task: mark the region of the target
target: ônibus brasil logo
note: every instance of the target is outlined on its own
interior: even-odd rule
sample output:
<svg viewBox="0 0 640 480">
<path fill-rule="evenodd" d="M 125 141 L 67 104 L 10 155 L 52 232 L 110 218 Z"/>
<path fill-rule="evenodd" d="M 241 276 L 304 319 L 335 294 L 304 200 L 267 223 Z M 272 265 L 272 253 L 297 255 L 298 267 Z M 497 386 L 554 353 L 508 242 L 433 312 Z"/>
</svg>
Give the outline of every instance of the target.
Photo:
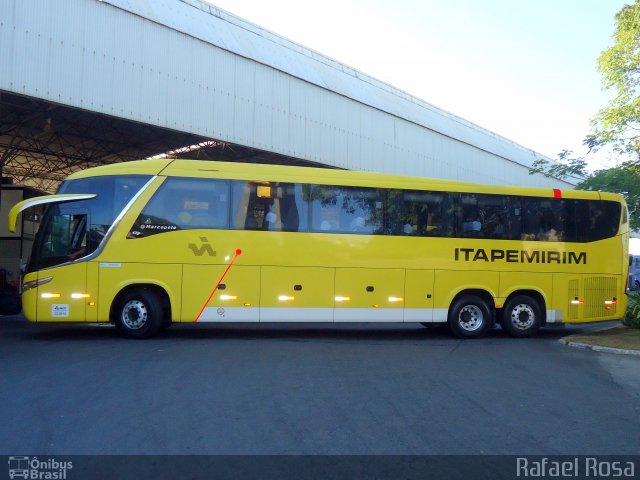
<svg viewBox="0 0 640 480">
<path fill-rule="evenodd" d="M 59 461 L 51 458 L 41 459 L 37 457 L 21 456 L 10 456 L 8 461 L 9 477 L 11 479 L 53 480 L 63 480 L 67 479 L 67 471 L 72 469 L 72 462 L 68 461 Z"/>
</svg>

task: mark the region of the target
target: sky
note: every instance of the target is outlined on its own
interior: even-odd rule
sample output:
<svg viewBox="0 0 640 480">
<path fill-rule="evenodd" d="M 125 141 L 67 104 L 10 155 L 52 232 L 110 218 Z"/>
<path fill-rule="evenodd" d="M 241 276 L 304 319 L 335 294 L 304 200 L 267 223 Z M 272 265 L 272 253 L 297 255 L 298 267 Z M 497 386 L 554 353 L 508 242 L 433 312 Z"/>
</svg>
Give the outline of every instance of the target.
<svg viewBox="0 0 640 480">
<path fill-rule="evenodd" d="M 566 148 L 580 155 L 587 153 L 581 142 L 589 131 L 589 121 L 611 96 L 601 90 L 601 76 L 596 67 L 597 56 L 611 45 L 616 13 L 630 0 L 327 0 L 320 1 L 282 0 L 211 0 L 216 6 L 405 91 L 423 100 L 551 158 Z M 615 162 L 598 154 L 588 163 L 591 169 L 613 166 Z"/>
</svg>

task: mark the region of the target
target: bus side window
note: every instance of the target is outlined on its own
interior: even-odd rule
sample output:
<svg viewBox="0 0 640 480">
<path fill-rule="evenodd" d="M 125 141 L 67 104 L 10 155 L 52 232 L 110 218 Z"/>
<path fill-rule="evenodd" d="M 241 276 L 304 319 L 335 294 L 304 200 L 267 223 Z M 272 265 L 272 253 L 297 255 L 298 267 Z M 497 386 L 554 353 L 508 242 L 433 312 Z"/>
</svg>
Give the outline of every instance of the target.
<svg viewBox="0 0 640 480">
<path fill-rule="evenodd" d="M 173 177 L 166 180 L 146 205 L 129 233 L 128 238 L 136 238 L 183 229 L 213 229 L 228 228 L 228 195 L 229 183 L 225 180 L 202 179 Z"/>
<path fill-rule="evenodd" d="M 247 221 L 248 213 L 249 201 L 251 193 L 251 186 L 249 182 L 239 181 L 232 181 L 232 197 L 231 220 L 232 218 L 231 226 L 235 229 L 245 229 Z"/>
<path fill-rule="evenodd" d="M 448 233 L 451 222 L 447 222 L 448 214 L 442 214 L 447 211 L 447 206 L 448 194 L 441 192 L 417 191 L 405 191 L 400 216 L 402 224 L 401 230 L 393 233 L 399 235 L 440 236 L 449 236 Z"/>
<path fill-rule="evenodd" d="M 308 231 L 308 203 L 304 200 L 309 194 L 309 186 L 301 184 L 266 182 L 254 182 L 234 181 L 232 188 L 232 228 L 250 230 L 289 231 L 289 232 Z"/>
<path fill-rule="evenodd" d="M 508 210 L 507 205 L 507 197 L 500 195 L 478 195 L 478 204 L 479 216 L 485 238 L 499 239 L 503 239 L 507 238 L 507 221 L 506 221 Z"/>
<path fill-rule="evenodd" d="M 508 213 L 506 217 L 506 231 L 505 238 L 511 240 L 520 240 L 522 235 L 523 215 L 522 201 L 521 197 L 514 196 L 506 197 L 507 201 L 507 209 Z"/>
<path fill-rule="evenodd" d="M 310 230 L 314 232 L 336 232 L 340 231 L 340 209 L 339 205 L 342 205 L 342 196 L 339 191 L 338 187 L 322 185 L 305 185 L 306 189 L 306 201 L 310 203 L 310 211 L 311 219 Z"/>
<path fill-rule="evenodd" d="M 589 237 L 588 241 L 594 241 L 612 237 L 616 235 L 619 229 L 621 213 L 621 206 L 618 202 L 604 201 L 595 201 L 589 203 L 591 220 L 589 224 Z"/>
<path fill-rule="evenodd" d="M 588 234 L 587 230 L 589 223 L 589 212 L 588 201 L 582 200 L 565 200 L 565 211 L 567 222 L 567 234 L 565 239 L 568 241 L 577 242 L 583 242 L 587 241 Z"/>
<path fill-rule="evenodd" d="M 458 233 L 459 231 L 463 237 L 480 238 L 485 237 L 477 194 L 470 194 L 462 193 L 459 197 Z"/>
<path fill-rule="evenodd" d="M 303 232 L 308 230 L 308 209 L 303 200 L 303 190 L 301 184 L 280 184 L 279 188 L 281 193 L 280 207 L 282 226 L 282 231 L 297 232 Z"/>
<path fill-rule="evenodd" d="M 565 211 L 562 200 L 558 199 L 545 198 L 525 197 L 524 201 L 525 209 L 525 225 L 522 240 L 555 241 L 564 241 L 565 229 L 565 217 L 568 212 Z"/>
<path fill-rule="evenodd" d="M 379 233 L 382 229 L 382 204 L 377 195 L 376 190 L 367 188 L 342 188 L 341 202 L 337 202 L 340 209 L 340 230 L 347 233 L 370 234 Z"/>
</svg>

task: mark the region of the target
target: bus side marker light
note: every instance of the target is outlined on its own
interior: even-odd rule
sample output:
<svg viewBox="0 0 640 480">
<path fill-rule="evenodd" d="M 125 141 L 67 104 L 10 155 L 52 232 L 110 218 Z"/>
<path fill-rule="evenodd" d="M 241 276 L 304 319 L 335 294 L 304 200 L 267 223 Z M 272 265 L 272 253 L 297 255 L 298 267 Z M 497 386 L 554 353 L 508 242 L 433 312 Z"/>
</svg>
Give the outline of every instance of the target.
<svg viewBox="0 0 640 480">
<path fill-rule="evenodd" d="M 86 293 L 72 293 L 70 298 L 77 299 L 90 298 L 90 294 Z"/>
<path fill-rule="evenodd" d="M 293 296 L 281 295 L 279 297 L 278 295 L 278 300 L 281 301 L 289 301 L 294 300 L 294 298 Z"/>
<path fill-rule="evenodd" d="M 95 306 L 96 304 L 96 302 L 92 301 L 90 302 L 88 302 L 88 306 Z"/>
<path fill-rule="evenodd" d="M 220 296 L 220 300 L 235 300 L 238 298 L 237 295 L 223 294 L 221 295 Z"/>
<path fill-rule="evenodd" d="M 251 305 L 251 303 L 244 303 L 245 308 L 246 307 L 250 307 Z"/>
<path fill-rule="evenodd" d="M 378 304 L 373 304 L 372 307 L 375 308 L 380 308 L 380 305 Z"/>
<path fill-rule="evenodd" d="M 41 298 L 45 299 L 60 298 L 61 296 L 61 294 L 57 293 L 42 293 L 41 296 Z"/>
<path fill-rule="evenodd" d="M 392 297 L 388 297 L 388 301 L 391 302 L 402 302 L 403 300 L 403 298 L 402 297 L 398 297 L 390 296 Z"/>
<path fill-rule="evenodd" d="M 351 298 L 348 296 L 336 296 L 335 299 L 336 302 L 343 302 L 350 301 Z"/>
</svg>

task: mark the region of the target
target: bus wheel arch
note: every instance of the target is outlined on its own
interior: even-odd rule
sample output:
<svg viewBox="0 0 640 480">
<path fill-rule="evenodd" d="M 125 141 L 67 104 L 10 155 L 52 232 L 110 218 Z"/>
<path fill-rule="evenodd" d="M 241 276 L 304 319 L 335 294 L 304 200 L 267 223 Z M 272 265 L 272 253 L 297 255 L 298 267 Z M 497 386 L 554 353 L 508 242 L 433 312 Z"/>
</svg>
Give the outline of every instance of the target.
<svg viewBox="0 0 640 480">
<path fill-rule="evenodd" d="M 152 284 L 133 284 L 125 287 L 116 295 L 110 309 L 110 321 L 115 324 L 116 328 L 120 334 L 126 337 L 140 339 L 152 337 L 171 324 L 171 304 L 168 294 L 162 287 Z"/>
<path fill-rule="evenodd" d="M 489 292 L 479 289 L 468 289 L 460 292 L 454 297 L 450 305 L 448 313 L 448 324 L 449 328 L 454 335 L 459 338 L 479 338 L 485 335 L 488 330 L 493 326 L 495 317 L 495 303 L 493 297 Z"/>
<path fill-rule="evenodd" d="M 511 336 L 517 338 L 524 338 L 534 336 L 538 331 L 546 322 L 546 303 L 544 297 L 538 291 L 532 290 L 518 290 L 509 295 L 500 314 L 502 328 Z"/>
</svg>

